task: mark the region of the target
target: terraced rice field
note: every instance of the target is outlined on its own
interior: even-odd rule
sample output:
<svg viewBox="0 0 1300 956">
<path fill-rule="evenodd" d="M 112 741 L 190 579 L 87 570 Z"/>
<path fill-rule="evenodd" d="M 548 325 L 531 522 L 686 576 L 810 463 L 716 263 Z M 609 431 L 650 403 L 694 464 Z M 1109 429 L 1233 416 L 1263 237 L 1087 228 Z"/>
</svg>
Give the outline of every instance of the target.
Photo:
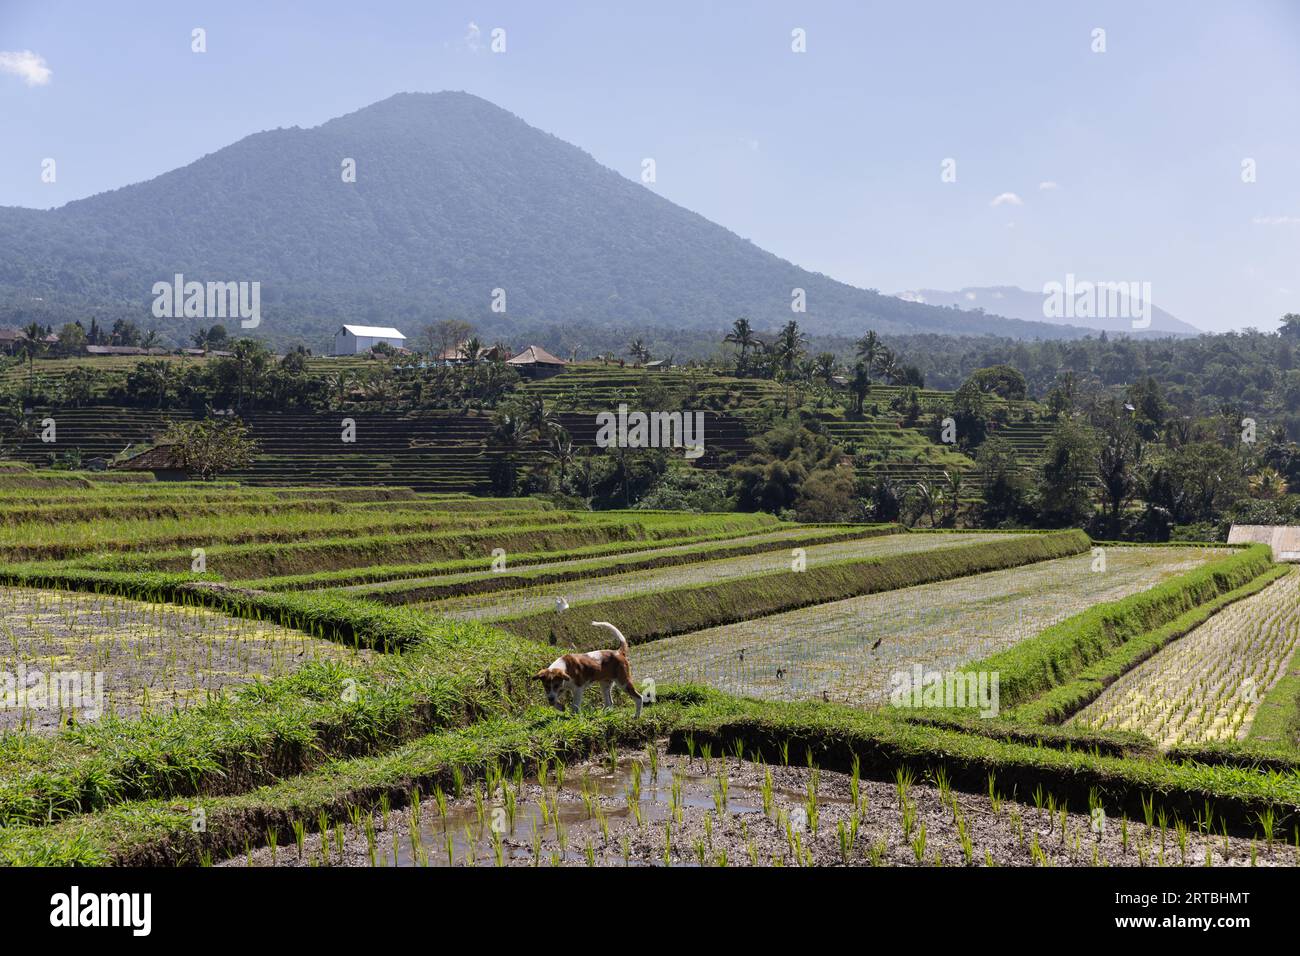
<svg viewBox="0 0 1300 956">
<path fill-rule="evenodd" d="M 879 705 L 887 701 L 892 675 L 919 665 L 927 671 L 946 671 L 1008 647 L 1098 603 L 1114 600 L 1151 587 L 1225 553 L 1217 548 L 1115 548 L 1108 551 L 1106 572 L 1095 572 L 1088 554 L 944 582 L 854 598 L 670 638 L 634 648 L 633 667 L 638 679 L 652 678 L 657 683 L 700 682 L 739 695 L 788 700 L 821 698 L 858 705 Z"/>
<path fill-rule="evenodd" d="M 493 619 L 552 608 L 557 598 L 562 597 L 571 604 L 750 576 L 755 574 L 791 569 L 792 556 L 789 551 L 776 551 L 714 561 L 702 560 L 698 563 L 596 578 L 585 583 L 567 582 L 497 594 L 457 598 L 417 605 L 430 613 L 460 619 Z M 891 556 L 938 548 L 972 544 L 1000 538 L 997 534 L 927 533 L 923 534 L 899 534 L 813 546 L 805 549 L 807 565 L 846 559 Z"/>
<path fill-rule="evenodd" d="M 1261 699 L 1281 678 L 1300 643 L 1300 574 L 1292 572 L 1250 598 L 1230 606 L 1115 681 L 1100 697 L 1072 718 L 1074 725 L 1100 729 L 1133 730 L 1146 734 L 1163 747 L 1245 738 Z"/>
<path fill-rule="evenodd" d="M 717 539 L 718 546 L 727 548 L 770 546 L 772 550 L 779 550 L 783 544 L 793 547 L 809 541 L 823 540 L 822 535 L 831 536 L 853 531 L 851 526 L 820 525 L 812 527 L 783 528 L 779 531 L 736 535 Z M 401 590 L 412 589 L 431 584 L 450 586 L 465 585 L 498 575 L 477 569 L 459 573 L 413 574 L 408 577 L 404 569 L 394 574 L 393 581 L 400 581 Z M 604 564 L 613 565 L 621 561 L 643 561 L 691 554 L 700 550 L 702 544 L 697 539 L 687 538 L 685 543 L 663 547 L 648 546 L 598 557 Z M 548 555 L 546 560 L 529 560 L 521 565 L 519 556 L 511 557 L 508 570 L 525 568 L 529 571 L 556 571 L 587 563 L 592 556 L 574 553 L 566 555 Z M 339 586 L 338 591 L 357 592 L 374 589 L 375 581 Z M 431 606 L 442 602 L 428 601 L 423 604 Z"/>
<path fill-rule="evenodd" d="M 365 653 L 286 628 L 216 613 L 202 608 L 140 602 L 94 594 L 0 586 L 0 692 L 14 694 L 0 706 L 0 731 L 53 732 L 69 719 L 97 720 L 109 715 L 132 717 L 175 709 L 219 694 L 226 688 L 292 672 L 306 662 L 320 659 L 341 660 Z M 63 706 L 54 705 L 49 683 L 52 672 L 86 675 L 74 700 L 63 698 Z M 27 695 L 18 693 L 20 683 L 28 688 Z"/>
</svg>

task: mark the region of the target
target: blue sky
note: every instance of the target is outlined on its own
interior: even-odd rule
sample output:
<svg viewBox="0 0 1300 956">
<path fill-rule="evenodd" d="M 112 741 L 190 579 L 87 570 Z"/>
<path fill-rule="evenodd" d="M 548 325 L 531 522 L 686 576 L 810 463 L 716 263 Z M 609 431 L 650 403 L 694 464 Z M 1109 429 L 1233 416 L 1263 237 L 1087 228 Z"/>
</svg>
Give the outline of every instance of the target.
<svg viewBox="0 0 1300 956">
<path fill-rule="evenodd" d="M 468 90 L 585 149 L 606 165 L 636 180 L 644 157 L 656 159 L 656 192 L 807 268 L 880 291 L 1006 284 L 1037 290 L 1052 280 L 1150 281 L 1155 303 L 1205 330 L 1273 326 L 1300 302 L 1300 2 L 681 3 L 519 3 L 141 0 L 127 4 L 49 0 L 0 0 L 0 205 L 50 207 L 160 174 L 262 129 L 313 125 L 401 91 Z M 190 52 L 192 28 L 207 30 L 207 53 Z M 57 183 L 41 183 L 41 161 L 57 161 Z M 790 51 L 794 28 L 806 30 L 807 53 Z M 489 50 L 494 28 L 505 29 L 506 53 Z M 942 162 L 956 159 L 956 182 L 942 182 Z M 1241 181 L 1245 159 L 1255 160 L 1256 182 Z M 1093 52 L 1095 28 L 1105 29 L 1105 53 Z"/>
</svg>

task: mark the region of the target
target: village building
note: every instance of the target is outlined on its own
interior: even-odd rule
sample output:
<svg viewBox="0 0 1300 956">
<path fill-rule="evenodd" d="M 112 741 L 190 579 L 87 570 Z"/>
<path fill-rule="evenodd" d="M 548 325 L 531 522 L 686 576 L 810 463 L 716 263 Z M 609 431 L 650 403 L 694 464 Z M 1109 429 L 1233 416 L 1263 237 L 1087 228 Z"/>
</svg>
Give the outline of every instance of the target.
<svg viewBox="0 0 1300 956">
<path fill-rule="evenodd" d="M 395 349 L 405 348 L 406 337 L 397 329 L 389 327 L 375 327 L 345 324 L 339 329 L 334 338 L 333 356 L 365 354 L 381 342 Z"/>
<path fill-rule="evenodd" d="M 132 472 L 151 472 L 157 481 L 186 481 L 190 477 L 174 445 L 161 444 L 111 465 L 112 470 Z"/>
<path fill-rule="evenodd" d="M 530 345 L 513 357 L 507 360 L 506 364 L 510 365 L 518 370 L 524 376 L 535 379 L 544 379 L 563 372 L 568 363 L 554 356 L 539 346 Z"/>
</svg>

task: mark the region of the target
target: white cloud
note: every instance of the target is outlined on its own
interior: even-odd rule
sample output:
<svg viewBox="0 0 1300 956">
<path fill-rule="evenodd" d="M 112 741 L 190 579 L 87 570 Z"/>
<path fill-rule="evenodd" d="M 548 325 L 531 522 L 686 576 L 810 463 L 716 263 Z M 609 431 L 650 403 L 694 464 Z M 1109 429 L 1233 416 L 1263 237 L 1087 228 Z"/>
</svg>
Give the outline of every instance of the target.
<svg viewBox="0 0 1300 956">
<path fill-rule="evenodd" d="M 1300 224 L 1300 216 L 1255 216 L 1252 221 L 1255 225 L 1296 225 Z"/>
<path fill-rule="evenodd" d="M 968 300 L 973 301 L 977 298 L 977 294 L 974 292 L 966 292 L 964 297 Z"/>
<path fill-rule="evenodd" d="M 1023 205 L 1023 200 L 1016 194 L 1012 192 L 1004 192 L 993 199 L 989 205 L 995 207 L 1007 204 L 1018 206 Z"/>
<path fill-rule="evenodd" d="M 1043 181 L 1038 184 L 1038 189 L 1041 191 L 1047 191 L 1060 189 L 1059 184 L 1053 181 Z"/>
<path fill-rule="evenodd" d="M 53 73 L 41 55 L 29 50 L 21 51 L 0 51 L 0 72 L 9 73 L 21 78 L 26 85 L 33 86 L 48 84 Z"/>
</svg>

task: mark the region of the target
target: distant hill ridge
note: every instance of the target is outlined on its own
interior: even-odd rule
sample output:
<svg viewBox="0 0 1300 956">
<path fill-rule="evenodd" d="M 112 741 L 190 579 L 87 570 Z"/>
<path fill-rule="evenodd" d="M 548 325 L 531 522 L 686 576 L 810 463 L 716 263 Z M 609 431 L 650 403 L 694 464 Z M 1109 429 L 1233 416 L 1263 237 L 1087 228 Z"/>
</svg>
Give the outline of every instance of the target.
<svg viewBox="0 0 1300 956">
<path fill-rule="evenodd" d="M 969 310 L 981 309 L 985 312 L 1023 320 L 1087 326 L 1091 329 L 1134 335 L 1148 334 L 1199 335 L 1202 331 L 1153 304 L 1150 310 L 1150 326 L 1146 329 L 1135 329 L 1129 316 L 1100 316 L 1092 318 L 1056 318 L 1047 314 L 1044 305 L 1046 295 L 1041 291 L 1035 292 L 1012 286 L 967 287 L 954 292 L 924 289 L 899 293 L 900 298 L 920 303 Z M 1065 285 L 1065 279 L 1055 279 L 1058 284 Z M 1085 277 L 1078 277 L 1077 282 L 1085 281 Z"/>
<path fill-rule="evenodd" d="M 151 287 L 178 274 L 197 281 L 260 282 L 262 323 L 255 333 L 283 343 L 299 337 L 319 349 L 343 321 L 411 329 L 437 318 L 689 328 L 723 328 L 743 315 L 758 329 L 774 328 L 794 317 L 812 333 L 858 335 L 870 327 L 882 333 L 994 334 L 1022 338 L 1078 337 L 1086 330 L 961 312 L 863 290 L 800 268 L 598 164 L 590 155 L 476 96 L 448 92 L 399 95 L 309 129 L 294 127 L 258 133 L 157 178 L 47 210 L 0 207 L 0 325 L 127 317 L 184 338 L 204 320 L 151 317 Z M 794 288 L 807 290 L 807 313 L 790 312 Z M 490 311 L 495 289 L 504 290 L 505 316 Z M 355 160 L 356 182 L 343 181 L 346 159 Z"/>
</svg>

